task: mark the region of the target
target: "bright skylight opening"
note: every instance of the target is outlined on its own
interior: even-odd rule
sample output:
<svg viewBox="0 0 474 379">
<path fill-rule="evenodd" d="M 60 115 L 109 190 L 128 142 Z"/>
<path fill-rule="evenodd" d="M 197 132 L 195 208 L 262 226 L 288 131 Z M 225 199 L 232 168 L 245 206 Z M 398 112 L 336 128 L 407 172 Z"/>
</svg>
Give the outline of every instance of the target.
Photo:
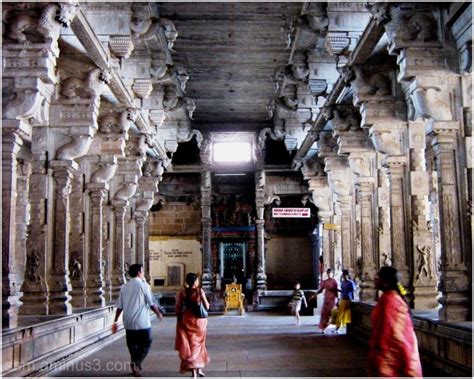
<svg viewBox="0 0 474 379">
<path fill-rule="evenodd" d="M 213 157 L 215 162 L 220 163 L 245 163 L 251 161 L 251 144 L 248 142 L 215 142 L 213 145 Z"/>
</svg>

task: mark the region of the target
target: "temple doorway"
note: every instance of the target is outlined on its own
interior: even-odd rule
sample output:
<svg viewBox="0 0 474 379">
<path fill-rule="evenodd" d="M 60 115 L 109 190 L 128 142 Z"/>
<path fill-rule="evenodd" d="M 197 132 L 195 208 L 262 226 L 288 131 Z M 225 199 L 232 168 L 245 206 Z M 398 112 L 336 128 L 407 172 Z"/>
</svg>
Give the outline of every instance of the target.
<svg viewBox="0 0 474 379">
<path fill-rule="evenodd" d="M 243 242 L 219 242 L 219 272 L 221 276 L 223 284 L 231 283 L 234 277 L 236 278 L 238 283 L 245 283 L 246 267 L 246 263 L 247 243 Z"/>
</svg>

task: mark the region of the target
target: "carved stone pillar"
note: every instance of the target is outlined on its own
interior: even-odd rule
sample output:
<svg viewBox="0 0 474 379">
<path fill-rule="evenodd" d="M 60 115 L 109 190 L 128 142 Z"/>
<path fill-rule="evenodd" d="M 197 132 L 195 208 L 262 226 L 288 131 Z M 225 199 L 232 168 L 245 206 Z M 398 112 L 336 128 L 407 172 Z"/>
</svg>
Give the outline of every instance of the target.
<svg viewBox="0 0 474 379">
<path fill-rule="evenodd" d="M 212 279 L 213 275 L 212 270 L 211 235 L 211 172 L 206 170 L 201 172 L 201 208 L 202 216 L 201 220 L 202 226 L 202 263 L 203 267 L 202 280 L 202 287 L 208 291 L 212 289 Z"/>
<path fill-rule="evenodd" d="M 144 266 L 148 266 L 148 262 L 145 259 L 145 226 L 146 220 L 148 216 L 148 212 L 142 211 L 136 211 L 135 215 L 136 233 L 136 263 L 140 264 Z"/>
<path fill-rule="evenodd" d="M 387 169 L 390 183 L 390 204 L 391 226 L 392 256 L 392 261 L 395 268 L 399 271 L 403 285 L 408 287 L 410 282 L 409 262 L 411 257 L 408 236 L 409 228 L 409 212 L 406 208 L 408 201 L 407 197 L 409 192 L 406 178 L 407 174 L 407 158 L 404 156 L 391 156 L 384 159 L 384 165 Z"/>
<path fill-rule="evenodd" d="M 143 172 L 144 176 L 139 179 L 139 183 L 138 196 L 136 196 L 135 222 L 136 246 L 136 262 L 141 264 L 144 266 L 145 278 L 150 281 L 149 269 L 148 232 L 148 223 L 149 211 L 153 205 L 155 194 L 158 193 L 158 185 L 162 177 L 163 169 L 162 162 L 148 158 L 143 167 Z"/>
<path fill-rule="evenodd" d="M 69 258 L 69 236 L 70 230 L 69 197 L 71 190 L 71 181 L 75 172 L 77 171 L 77 164 L 73 161 L 54 160 L 50 163 L 53 170 L 53 176 L 55 183 L 54 202 L 55 206 L 54 213 L 54 238 L 51 267 L 48 279 L 49 289 L 49 314 L 72 314 L 72 307 L 70 303 L 71 297 L 69 293 L 72 290 L 69 278 L 69 270 L 68 266 Z"/>
<path fill-rule="evenodd" d="M 128 205 L 128 200 L 115 200 L 113 204 L 115 235 L 113 252 L 111 276 L 112 296 L 112 300 L 117 299 L 121 286 L 126 282 L 124 268 L 124 249 L 125 235 L 124 237 L 125 229 L 124 220 Z"/>
<path fill-rule="evenodd" d="M 145 277 L 148 283 L 151 283 L 150 268 L 149 239 L 149 225 L 150 227 L 149 217 L 147 217 L 145 221 L 144 229 L 145 233 L 144 244 L 144 252 L 145 272 Z"/>
<path fill-rule="evenodd" d="M 347 158 L 337 157 L 325 157 L 325 170 L 328 175 L 328 182 L 331 189 L 335 195 L 335 199 L 338 207 L 340 218 L 340 227 L 339 231 L 341 236 L 341 261 L 338 265 L 337 259 L 335 265 L 337 270 L 347 269 L 352 271 L 356 266 L 355 245 L 353 235 L 353 215 L 352 211 L 353 197 L 351 193 L 352 181 L 352 175 L 349 169 Z"/>
<path fill-rule="evenodd" d="M 335 266 L 333 243 L 334 238 L 332 229 L 328 227 L 332 222 L 333 211 L 332 210 L 332 200 L 331 191 L 328 184 L 326 176 L 317 176 L 319 177 L 310 178 L 308 182 L 310 191 L 312 192 L 312 196 L 313 202 L 318 209 L 318 229 L 320 234 L 319 237 L 319 247 L 320 249 L 318 257 L 322 256 L 324 269 Z"/>
<path fill-rule="evenodd" d="M 94 307 L 100 307 L 105 306 L 104 287 L 104 276 L 102 264 L 103 260 L 103 203 L 107 194 L 108 186 L 104 183 L 90 183 L 87 187 L 89 191 L 90 199 L 90 252 L 89 256 L 86 286 L 86 298 L 87 306 Z"/>
<path fill-rule="evenodd" d="M 429 185 L 430 179 L 426 168 L 425 149 L 426 145 L 425 130 L 425 126 L 423 122 L 409 122 L 410 173 L 411 213 L 413 268 L 414 308 L 418 309 L 431 308 L 436 308 L 438 303 L 437 299 L 438 295 L 436 288 L 437 279 L 435 261 L 435 253 L 433 242 L 432 226 L 430 220 L 428 197 L 430 193 Z"/>
<path fill-rule="evenodd" d="M 20 285 L 23 283 L 26 263 L 26 248 L 27 230 L 30 220 L 29 187 L 31 172 L 31 164 L 29 154 L 22 155 L 22 158 L 17 159 L 17 190 L 16 213 L 16 230 L 15 253 L 15 273 L 17 281 L 18 296 L 21 297 L 22 294 Z"/>
<path fill-rule="evenodd" d="M 256 229 L 257 239 L 256 243 L 257 247 L 257 274 L 256 279 L 257 283 L 256 284 L 257 289 L 262 290 L 266 290 L 267 286 L 266 279 L 267 281 L 266 273 L 265 250 L 265 233 L 264 226 L 265 220 L 258 219 L 256 222 Z"/>
<path fill-rule="evenodd" d="M 443 294 L 440 302 L 443 306 L 439 313 L 441 320 L 454 321 L 466 321 L 469 314 L 469 275 L 467 269 L 463 241 L 465 206 L 460 200 L 460 174 L 462 170 L 460 165 L 458 152 L 458 139 L 459 123 L 455 122 L 447 123 L 433 123 L 430 134 L 434 137 L 431 142 L 435 153 L 438 176 L 438 187 L 439 199 L 442 258 L 442 270 L 440 287 Z"/>
<path fill-rule="evenodd" d="M 70 293 L 72 307 L 86 307 L 86 279 L 85 274 L 87 273 L 86 264 L 88 258 L 85 249 L 85 218 L 84 210 L 85 194 L 83 190 L 84 186 L 83 179 L 83 175 L 79 174 L 72 179 L 72 189 L 70 197 L 70 224 L 71 226 L 69 242 L 69 268 L 71 285 L 72 289 Z"/>
<path fill-rule="evenodd" d="M 375 187 L 376 179 L 374 178 L 375 164 L 375 152 L 350 153 L 349 158 L 349 163 L 352 171 L 356 177 L 355 183 L 356 199 L 360 212 L 360 229 L 361 251 L 361 273 L 363 282 L 361 286 L 360 299 L 363 301 L 374 301 L 376 293 L 373 280 L 376 273 L 377 254 L 375 221 L 376 219 L 376 198 Z"/>
<path fill-rule="evenodd" d="M 257 212 L 256 229 L 257 266 L 256 283 L 256 288 L 259 290 L 265 290 L 267 287 L 267 283 L 265 255 L 265 218 L 264 220 L 265 192 L 266 179 L 264 170 L 257 170 L 255 174 L 256 198 L 256 208 Z"/>
<path fill-rule="evenodd" d="M 378 263 L 376 259 L 376 267 L 377 269 L 383 266 L 392 266 L 391 238 L 390 227 L 390 198 L 389 183 L 385 168 L 380 165 L 381 158 L 379 153 L 378 155 L 377 160 L 378 165 L 377 170 L 378 181 L 377 194 L 378 220 L 377 234 L 378 236 L 378 253 L 379 251 Z"/>
<path fill-rule="evenodd" d="M 30 189 L 29 193 L 30 207 L 30 223 L 28 227 L 26 246 L 27 251 L 24 280 L 21 289 L 23 293 L 21 300 L 23 304 L 20 309 L 20 314 L 25 315 L 44 315 L 48 314 L 48 285 L 46 281 L 47 263 L 47 255 L 49 243 L 48 234 L 49 227 L 52 218 L 48 211 L 50 208 L 48 201 L 50 184 L 50 177 L 47 172 L 46 167 L 46 153 L 33 154 L 32 171 L 30 179 Z"/>
<path fill-rule="evenodd" d="M 3 328 L 15 328 L 17 325 L 18 307 L 17 290 L 17 280 L 14 273 L 14 268 L 16 229 L 16 216 L 17 156 L 23 142 L 19 136 L 15 133 L 6 134 L 5 131 L 2 135 L 2 240 L 2 322 Z"/>
</svg>

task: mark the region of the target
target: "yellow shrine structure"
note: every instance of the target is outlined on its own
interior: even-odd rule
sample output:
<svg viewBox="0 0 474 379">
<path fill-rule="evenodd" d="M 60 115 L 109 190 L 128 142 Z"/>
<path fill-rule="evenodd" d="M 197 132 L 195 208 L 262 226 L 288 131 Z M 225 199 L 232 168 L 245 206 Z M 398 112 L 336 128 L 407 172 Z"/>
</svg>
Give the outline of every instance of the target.
<svg viewBox="0 0 474 379">
<path fill-rule="evenodd" d="M 239 310 L 240 315 L 244 315 L 245 311 L 243 301 L 245 296 L 242 292 L 242 284 L 233 283 L 231 284 L 226 284 L 225 292 L 224 294 L 225 298 L 225 302 L 224 315 L 226 315 L 230 309 L 235 309 Z"/>
</svg>

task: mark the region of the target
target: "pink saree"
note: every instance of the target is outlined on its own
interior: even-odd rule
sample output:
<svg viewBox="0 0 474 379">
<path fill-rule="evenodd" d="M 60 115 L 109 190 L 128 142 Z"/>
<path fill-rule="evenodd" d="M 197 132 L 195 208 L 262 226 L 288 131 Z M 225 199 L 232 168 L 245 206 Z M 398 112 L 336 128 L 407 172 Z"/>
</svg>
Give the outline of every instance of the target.
<svg viewBox="0 0 474 379">
<path fill-rule="evenodd" d="M 335 301 L 337 297 L 337 289 L 338 285 L 336 280 L 332 278 L 328 278 L 322 282 L 320 289 L 324 289 L 324 299 L 319 326 L 319 328 L 323 330 L 329 325 L 329 321 L 331 316 L 331 312 L 335 305 Z"/>
<path fill-rule="evenodd" d="M 379 300 L 371 315 L 372 327 L 371 337 L 369 343 L 370 348 L 369 357 L 369 375 L 379 377 L 422 377 L 422 370 L 419 355 L 417 341 L 408 307 L 396 291 L 391 290 L 384 293 Z"/>
<path fill-rule="evenodd" d="M 184 303 L 185 293 L 183 289 L 178 295 L 176 301 L 176 313 L 178 317 L 176 330 L 175 349 L 179 352 L 179 356 L 181 361 L 180 369 L 180 373 L 184 373 L 193 369 L 202 369 L 210 361 L 205 344 L 206 344 L 207 324 L 208 320 L 205 318 L 196 318 L 189 310 L 184 308 Z M 198 294 L 196 289 L 193 293 L 191 298 L 196 302 Z"/>
</svg>

